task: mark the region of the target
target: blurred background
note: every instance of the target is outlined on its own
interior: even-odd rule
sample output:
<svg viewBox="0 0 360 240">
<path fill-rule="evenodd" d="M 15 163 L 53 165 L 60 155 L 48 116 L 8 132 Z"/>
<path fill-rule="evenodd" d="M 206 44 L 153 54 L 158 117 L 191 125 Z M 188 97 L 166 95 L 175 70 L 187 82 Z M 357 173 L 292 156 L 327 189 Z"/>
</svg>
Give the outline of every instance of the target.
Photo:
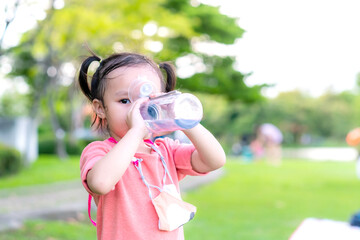
<svg viewBox="0 0 360 240">
<path fill-rule="evenodd" d="M 229 157 L 231 168 L 237 169 L 235 181 L 240 181 L 245 169 L 249 170 L 249 179 L 264 177 L 267 173 L 279 176 L 278 170 L 286 167 L 288 172 L 295 167 L 304 168 L 304 175 L 315 165 L 301 165 L 312 156 L 296 161 L 298 150 L 320 148 L 327 152 L 337 150 L 321 160 L 334 160 L 332 156 L 338 156 L 339 166 L 327 162 L 318 169 L 330 170 L 325 176 L 334 176 L 342 180 L 347 179 L 351 186 L 359 186 L 355 173 L 356 148 L 348 146 L 345 139 L 349 131 L 360 125 L 360 16 L 357 12 L 360 4 L 356 1 L 284 1 L 246 0 L 242 1 L 190 0 L 101 0 L 1 0 L 0 5 L 0 177 L 1 189 L 14 189 L 21 186 L 78 179 L 78 160 L 84 146 L 99 137 L 90 127 L 92 120 L 92 109 L 77 87 L 76 78 L 81 61 L 90 55 L 87 46 L 98 55 L 105 57 L 114 52 L 130 51 L 143 53 L 157 61 L 172 61 L 176 67 L 178 76 L 177 89 L 183 92 L 191 92 L 200 98 L 204 108 L 203 124 L 219 139 Z M 270 122 L 282 131 L 283 164 L 278 168 L 271 168 L 262 162 L 258 165 L 237 165 L 244 162 L 243 140 L 247 136 L 253 136 L 257 125 Z M 359 206 L 357 202 L 337 215 L 315 214 L 315 210 L 308 209 L 307 215 L 297 216 L 279 233 L 275 231 L 274 239 L 285 239 L 305 217 L 310 215 L 346 220 Z M 40 175 L 37 180 L 31 181 L 34 166 L 50 172 L 49 162 L 56 162 L 54 169 L 69 171 L 56 179 L 50 180 Z M 254 227 L 244 239 L 265 239 L 258 236 L 272 234 L 256 225 L 257 219 L 253 219 Z M 274 208 L 282 209 L 287 205 L 285 200 L 275 199 Z M 346 205 L 354 196 L 349 194 L 341 205 Z M 251 195 L 255 192 L 250 187 L 245 195 Z M 323 173 L 314 173 L 314 179 Z M 49 239 L 45 236 L 33 239 Z M 197 239 L 191 235 L 188 239 Z M 10 192 L 3 192 L 4 197 Z"/>
</svg>

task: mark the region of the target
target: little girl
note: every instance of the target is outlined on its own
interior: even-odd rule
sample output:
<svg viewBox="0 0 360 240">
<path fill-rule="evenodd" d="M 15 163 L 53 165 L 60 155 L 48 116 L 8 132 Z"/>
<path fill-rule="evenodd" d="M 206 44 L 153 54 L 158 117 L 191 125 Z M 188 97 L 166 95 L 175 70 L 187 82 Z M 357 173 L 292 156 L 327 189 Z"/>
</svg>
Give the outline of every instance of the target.
<svg viewBox="0 0 360 240">
<path fill-rule="evenodd" d="M 96 141 L 91 143 L 84 149 L 80 160 L 81 178 L 84 186 L 94 199 L 97 206 L 97 239 L 112 240 L 124 239 L 128 240 L 161 239 L 184 239 L 184 234 L 181 225 L 188 221 L 178 222 L 189 209 L 193 209 L 191 204 L 182 201 L 179 194 L 179 181 L 187 175 L 202 175 L 219 168 L 225 164 L 226 156 L 220 144 L 211 133 L 200 124 L 191 129 L 183 131 L 193 144 L 182 144 L 169 138 L 157 139 L 154 144 L 149 139 L 149 132 L 140 114 L 139 107 L 148 98 L 141 98 L 133 102 L 129 100 L 129 88 L 132 82 L 140 78 L 145 78 L 153 83 L 158 93 L 172 91 L 176 83 L 174 67 L 169 63 L 165 62 L 158 65 L 143 55 L 131 53 L 122 53 L 113 55 L 103 60 L 94 55 L 88 58 L 82 63 L 79 75 L 79 83 L 83 93 L 92 103 L 95 114 L 95 119 L 93 123 L 107 131 L 109 138 L 103 141 Z M 100 62 L 99 66 L 92 77 L 90 87 L 88 83 L 88 68 L 93 61 Z M 176 210 L 170 203 L 178 203 Z M 193 211 L 189 219 L 193 217 L 194 211 Z"/>
</svg>

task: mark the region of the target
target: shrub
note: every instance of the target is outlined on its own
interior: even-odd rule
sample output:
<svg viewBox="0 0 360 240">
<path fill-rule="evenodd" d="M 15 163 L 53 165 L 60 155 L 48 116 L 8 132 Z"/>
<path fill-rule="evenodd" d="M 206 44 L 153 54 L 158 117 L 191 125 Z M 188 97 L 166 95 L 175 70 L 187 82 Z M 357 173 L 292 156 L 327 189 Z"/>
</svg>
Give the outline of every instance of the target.
<svg viewBox="0 0 360 240">
<path fill-rule="evenodd" d="M 39 154 L 55 154 L 56 145 L 55 140 L 54 138 L 39 138 Z"/>
<path fill-rule="evenodd" d="M 56 141 L 54 137 L 40 137 L 39 140 L 39 154 L 56 154 Z M 69 140 L 65 138 L 66 150 L 69 155 L 80 155 L 85 146 L 89 143 L 93 141 L 94 140 L 78 140 L 75 145 L 71 144 Z"/>
<path fill-rule="evenodd" d="M 22 162 L 22 158 L 20 152 L 13 148 L 5 145 L 0 144 L 0 177 L 7 175 L 16 173 L 21 169 L 23 165 Z"/>
</svg>

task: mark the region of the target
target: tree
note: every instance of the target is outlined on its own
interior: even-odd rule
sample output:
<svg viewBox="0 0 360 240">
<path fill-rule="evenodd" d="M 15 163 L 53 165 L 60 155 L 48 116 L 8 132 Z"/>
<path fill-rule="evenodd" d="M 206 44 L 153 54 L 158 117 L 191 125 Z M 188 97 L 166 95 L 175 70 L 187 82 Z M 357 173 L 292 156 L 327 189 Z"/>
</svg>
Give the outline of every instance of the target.
<svg viewBox="0 0 360 240">
<path fill-rule="evenodd" d="M 5 23 L 3 24 L 5 25 L 0 36 L 0 58 L 3 54 L 3 41 L 7 32 L 8 28 L 15 18 L 18 7 L 20 3 L 20 0 L 15 0 L 10 2 L 5 3 L 4 7 L 4 11 L 3 14 Z"/>
<path fill-rule="evenodd" d="M 36 28 L 24 34 L 20 45 L 12 49 L 10 55 L 14 60 L 12 76 L 23 76 L 31 88 L 32 109 L 31 114 L 37 117 L 41 99 L 47 100 L 54 132 L 61 132 L 62 127 L 60 118 L 65 118 L 57 113 L 54 105 L 58 97 L 57 90 L 65 88 L 74 88 L 74 81 L 70 86 L 62 84 L 63 75 L 62 68 L 65 64 L 79 65 L 80 56 L 88 54 L 85 48 L 80 48 L 87 42 L 91 49 L 100 55 L 110 53 L 114 51 L 135 51 L 144 53 L 160 61 L 177 59 L 183 57 L 195 56 L 205 68 L 193 75 L 179 79 L 178 86 L 188 90 L 223 95 L 232 101 L 239 100 L 247 102 L 254 102 L 261 98 L 260 92 L 261 86 L 249 87 L 244 83 L 245 76 L 233 69 L 234 59 L 229 57 L 210 56 L 206 54 L 195 51 L 193 44 L 194 40 L 216 42 L 224 44 L 231 44 L 242 35 L 243 31 L 236 23 L 236 19 L 220 14 L 218 8 L 205 5 L 192 6 L 188 0 L 135 0 L 129 1 L 104 0 L 100 1 L 90 0 L 67 0 L 63 8 L 57 9 L 52 0 L 45 19 L 39 22 Z M 65 158 L 66 154 L 62 137 L 55 134 L 58 144 L 58 154 Z M 72 104 L 67 104 L 70 114 Z"/>
</svg>

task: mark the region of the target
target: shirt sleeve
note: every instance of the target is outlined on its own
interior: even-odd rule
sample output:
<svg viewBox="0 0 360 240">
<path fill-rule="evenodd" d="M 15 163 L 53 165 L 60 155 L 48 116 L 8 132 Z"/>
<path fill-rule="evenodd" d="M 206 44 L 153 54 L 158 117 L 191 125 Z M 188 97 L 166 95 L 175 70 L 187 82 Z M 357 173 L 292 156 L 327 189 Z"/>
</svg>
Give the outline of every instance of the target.
<svg viewBox="0 0 360 240">
<path fill-rule="evenodd" d="M 192 154 L 195 150 L 195 147 L 191 144 L 181 144 L 178 140 L 174 140 L 169 138 L 165 138 L 163 141 L 167 149 L 170 153 L 171 154 L 177 170 L 178 178 L 179 180 L 183 179 L 186 175 L 196 176 L 200 176 L 208 174 L 206 173 L 200 173 L 196 171 L 192 168 L 191 160 Z"/>
<path fill-rule="evenodd" d="M 99 160 L 109 152 L 109 148 L 107 147 L 106 143 L 100 141 L 96 141 L 91 143 L 84 149 L 80 158 L 80 171 L 82 183 L 85 188 L 90 194 L 94 194 L 90 189 L 87 183 L 87 175 L 97 161 Z"/>
</svg>

